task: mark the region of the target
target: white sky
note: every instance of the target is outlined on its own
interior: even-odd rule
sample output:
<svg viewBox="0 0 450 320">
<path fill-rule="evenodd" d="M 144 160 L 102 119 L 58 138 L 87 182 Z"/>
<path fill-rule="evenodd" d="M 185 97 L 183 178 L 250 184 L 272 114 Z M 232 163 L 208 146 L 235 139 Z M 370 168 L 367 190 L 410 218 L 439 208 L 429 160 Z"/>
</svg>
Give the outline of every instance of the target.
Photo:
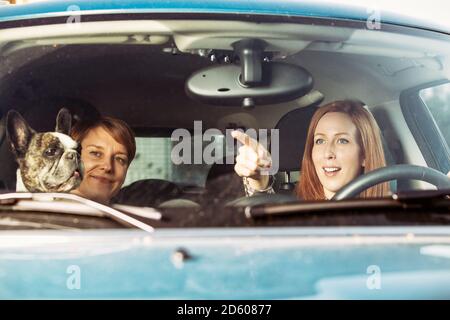
<svg viewBox="0 0 450 320">
<path fill-rule="evenodd" d="M 370 0 L 316 0 L 321 1 L 360 5 L 369 8 L 378 8 L 381 12 L 385 10 L 396 12 L 413 17 L 418 17 L 424 19 L 431 19 L 440 24 L 450 26 L 450 0 Z"/>
<path fill-rule="evenodd" d="M 354 4 L 369 8 L 378 8 L 381 12 L 385 10 L 396 12 L 413 17 L 418 17 L 424 19 L 432 19 L 437 23 L 450 27 L 450 0 L 314 0 L 318 2 L 331 2 L 347 4 Z M 17 3 L 32 2 L 43 1 L 41 0 L 16 0 Z M 303 0 L 291 0 L 297 2 Z"/>
</svg>

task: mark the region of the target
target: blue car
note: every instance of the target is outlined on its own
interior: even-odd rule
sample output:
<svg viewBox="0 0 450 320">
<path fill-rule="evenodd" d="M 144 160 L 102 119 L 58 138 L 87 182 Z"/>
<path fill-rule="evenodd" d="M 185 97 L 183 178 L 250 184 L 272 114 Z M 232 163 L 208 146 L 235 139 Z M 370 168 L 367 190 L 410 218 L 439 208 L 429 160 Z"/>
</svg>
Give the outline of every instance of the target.
<svg viewBox="0 0 450 320">
<path fill-rule="evenodd" d="M 450 25 L 436 13 L 432 19 L 424 12 L 416 16 L 390 8 L 331 1 L 199 1 L 64 1 L 0 1 L 0 299 L 264 299 L 450 299 Z M 90 165 L 104 154 L 79 141 L 77 155 L 57 158 L 60 146 L 44 140 L 26 140 L 34 134 L 52 131 L 52 137 L 61 137 L 55 122 L 62 107 L 69 111 L 72 127 L 106 116 L 126 122 L 134 133 L 136 150 L 133 161 L 114 156 L 113 169 L 123 180 L 93 174 Z M 354 136 L 337 138 L 338 147 L 327 147 L 328 137 L 312 140 L 308 129 L 318 111 L 333 101 L 357 102 L 379 127 L 380 148 L 357 154 L 363 170 L 333 191 L 322 181 L 334 181 L 347 173 L 349 150 Z M 64 192 L 28 188 L 31 179 L 43 179 L 44 170 L 30 167 L 49 160 L 54 172 L 65 158 L 79 162 L 69 179 L 83 181 Z M 245 173 L 238 162 L 246 146 L 271 157 L 265 174 Z M 314 200 L 297 194 L 313 190 L 313 185 L 305 184 L 309 172 L 317 172 L 325 195 Z M 304 159 L 321 148 L 327 148 L 329 163 L 309 170 Z M 109 202 L 86 196 L 114 184 Z M 386 185 L 387 194 L 372 196 L 367 191 L 379 185 Z M 364 172 L 374 158 L 383 159 L 383 166 Z M 237 130 L 255 140 L 235 139 Z M 94 179 L 97 183 L 81 189 L 87 179 Z M 121 145 L 115 137 L 105 148 Z M 239 314 L 250 313 L 252 309 L 240 308 Z M 30 165 L 23 165 L 32 150 Z M 257 189 L 254 184 L 264 181 L 264 187 Z"/>
</svg>

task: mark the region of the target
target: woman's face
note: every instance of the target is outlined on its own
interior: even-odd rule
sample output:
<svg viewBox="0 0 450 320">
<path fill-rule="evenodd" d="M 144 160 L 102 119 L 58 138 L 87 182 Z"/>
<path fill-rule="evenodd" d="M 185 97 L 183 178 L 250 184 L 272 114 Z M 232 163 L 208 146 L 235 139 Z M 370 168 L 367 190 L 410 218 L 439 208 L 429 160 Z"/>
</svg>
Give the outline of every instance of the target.
<svg viewBox="0 0 450 320">
<path fill-rule="evenodd" d="M 72 193 L 78 194 L 86 198 L 103 203 L 109 203 L 110 199 L 119 191 L 125 179 L 129 164 L 126 147 L 114 139 L 103 127 L 98 127 L 90 130 L 86 136 L 81 142 L 82 151 L 81 152 L 81 157 L 84 167 L 84 176 L 79 188 Z"/>
<path fill-rule="evenodd" d="M 357 129 L 355 125 L 347 114 L 339 112 L 331 112 L 325 114 L 319 121 L 314 133 L 314 139 L 312 153 L 312 158 L 316 173 L 323 187 L 326 198 L 331 199 L 338 190 L 358 176 L 361 172 L 364 165 L 363 153 L 357 139 Z"/>
</svg>

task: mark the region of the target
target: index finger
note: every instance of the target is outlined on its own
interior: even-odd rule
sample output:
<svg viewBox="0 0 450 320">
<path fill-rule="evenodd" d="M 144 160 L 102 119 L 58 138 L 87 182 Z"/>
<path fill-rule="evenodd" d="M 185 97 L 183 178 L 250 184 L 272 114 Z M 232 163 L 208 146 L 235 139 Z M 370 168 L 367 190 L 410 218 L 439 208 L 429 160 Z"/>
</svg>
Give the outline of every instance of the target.
<svg viewBox="0 0 450 320">
<path fill-rule="evenodd" d="M 244 145 L 251 147 L 256 147 L 258 143 L 257 141 L 252 138 L 248 135 L 238 130 L 235 130 L 231 132 L 231 136 L 237 140 Z"/>
</svg>

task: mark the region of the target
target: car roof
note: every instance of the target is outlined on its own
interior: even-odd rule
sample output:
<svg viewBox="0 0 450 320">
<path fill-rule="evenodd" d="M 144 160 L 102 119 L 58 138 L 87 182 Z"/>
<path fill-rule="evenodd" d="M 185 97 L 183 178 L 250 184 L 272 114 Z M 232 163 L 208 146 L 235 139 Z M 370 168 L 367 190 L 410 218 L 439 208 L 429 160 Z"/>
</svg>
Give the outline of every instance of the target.
<svg viewBox="0 0 450 320">
<path fill-rule="evenodd" d="M 365 22 L 374 17 L 379 19 L 380 23 L 395 24 L 449 33 L 450 25 L 446 19 L 437 19 L 440 17 L 433 17 L 433 19 L 422 19 L 418 16 L 404 14 L 403 6 L 389 7 L 383 2 L 382 10 L 377 14 L 378 8 L 371 5 L 371 1 L 367 0 L 353 1 L 294 1 L 280 0 L 276 1 L 266 0 L 229 1 L 221 0 L 192 0 L 188 1 L 164 0 L 144 1 L 146 0 L 122 1 L 118 0 L 112 1 L 95 1 L 79 0 L 43 1 L 31 2 L 23 5 L 8 5 L 0 6 L 0 22 L 73 15 L 73 11 L 80 11 L 82 15 L 102 14 L 145 13 L 191 13 L 236 14 L 267 15 L 282 15 L 290 17 L 327 18 L 354 20 Z M 428 1 L 427 8 L 433 8 L 433 1 Z M 408 8 L 419 5 L 410 1 Z M 423 13 L 418 6 L 417 12 Z"/>
</svg>

